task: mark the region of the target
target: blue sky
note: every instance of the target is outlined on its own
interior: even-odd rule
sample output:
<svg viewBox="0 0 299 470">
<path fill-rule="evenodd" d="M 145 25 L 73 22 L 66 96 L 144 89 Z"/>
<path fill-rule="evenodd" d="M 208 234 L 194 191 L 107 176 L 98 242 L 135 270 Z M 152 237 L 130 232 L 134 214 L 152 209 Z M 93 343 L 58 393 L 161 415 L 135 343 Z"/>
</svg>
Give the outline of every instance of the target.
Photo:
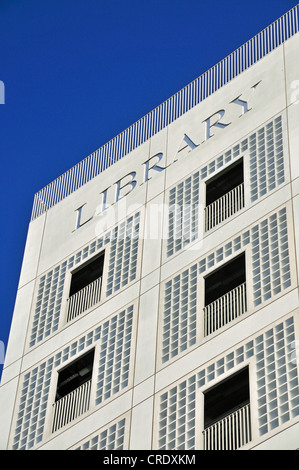
<svg viewBox="0 0 299 470">
<path fill-rule="evenodd" d="M 298 3 L 286 0 L 252 0 L 248 2 L 231 1 L 169 0 L 0 0 L 0 79 L 5 83 L 5 105 L 0 105 L 1 211 L 1 255 L 0 339 L 6 346 L 12 317 L 34 193 L 43 187 L 157 106 L 225 57 Z"/>
</svg>

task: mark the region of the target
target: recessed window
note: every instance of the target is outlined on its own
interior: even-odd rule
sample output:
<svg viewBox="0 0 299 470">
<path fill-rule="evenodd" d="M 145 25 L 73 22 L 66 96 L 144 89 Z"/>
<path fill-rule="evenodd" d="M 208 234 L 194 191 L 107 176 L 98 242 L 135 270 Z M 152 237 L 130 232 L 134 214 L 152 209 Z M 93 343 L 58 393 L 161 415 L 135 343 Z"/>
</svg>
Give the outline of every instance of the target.
<svg viewBox="0 0 299 470">
<path fill-rule="evenodd" d="M 64 426 L 85 412 L 89 409 L 90 395 L 94 356 L 94 349 L 82 356 L 60 371 L 58 377 L 54 408 L 53 425 L 52 430 L 53 432 Z"/>
<path fill-rule="evenodd" d="M 104 257 L 104 252 L 102 254 L 93 259 L 85 264 L 73 273 L 71 281 L 70 291 L 69 295 L 71 296 L 78 292 L 90 284 L 97 279 L 101 277 L 103 273 Z"/>
<path fill-rule="evenodd" d="M 234 450 L 242 446 L 251 440 L 250 407 L 249 368 L 247 367 L 240 371 L 208 390 L 204 395 L 204 427 L 205 449 L 210 450 Z"/>
<path fill-rule="evenodd" d="M 204 319 L 204 331 L 206 336 L 212 333 L 247 311 L 246 290 L 246 276 L 245 253 L 243 253 L 210 274 L 205 279 L 205 296 Z"/>
<path fill-rule="evenodd" d="M 204 426 L 205 428 L 211 425 L 245 405 L 249 403 L 249 380 L 248 367 L 221 382 L 204 394 Z"/>
<path fill-rule="evenodd" d="M 104 253 L 100 254 L 73 272 L 72 276 L 68 301 L 67 322 L 75 318 L 83 312 L 97 304 L 100 300 L 101 292 L 104 261 Z"/>
<path fill-rule="evenodd" d="M 90 380 L 92 376 L 93 365 L 94 355 L 94 349 L 87 354 L 75 361 L 65 368 L 59 373 L 55 401 L 56 401 L 70 393 L 79 387 L 84 383 Z"/>
<path fill-rule="evenodd" d="M 224 170 L 206 183 L 206 198 L 205 221 L 205 226 L 207 232 L 209 230 L 231 216 L 244 207 L 244 178 L 243 159 L 241 159 Z"/>
</svg>

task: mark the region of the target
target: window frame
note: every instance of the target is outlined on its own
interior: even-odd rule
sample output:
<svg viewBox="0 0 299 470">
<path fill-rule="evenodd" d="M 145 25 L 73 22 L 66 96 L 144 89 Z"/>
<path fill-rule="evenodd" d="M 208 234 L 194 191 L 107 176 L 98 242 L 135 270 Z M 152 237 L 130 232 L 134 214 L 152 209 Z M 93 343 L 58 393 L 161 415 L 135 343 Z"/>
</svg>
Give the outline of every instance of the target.
<svg viewBox="0 0 299 470">
<path fill-rule="evenodd" d="M 49 393 L 48 398 L 48 404 L 46 410 L 46 415 L 44 431 L 44 437 L 43 442 L 46 442 L 62 432 L 63 432 L 83 419 L 90 414 L 94 412 L 94 402 L 96 382 L 97 367 L 96 364 L 98 345 L 95 343 L 71 357 L 66 361 L 58 366 L 53 368 Z M 54 406 L 56 402 L 56 398 L 59 375 L 61 371 L 69 367 L 70 365 L 78 360 L 92 351 L 94 350 L 93 364 L 91 378 L 91 383 L 89 405 L 88 410 L 73 419 L 53 432 Z"/>
<path fill-rule="evenodd" d="M 61 328 L 66 327 L 76 321 L 83 317 L 99 306 L 104 302 L 106 297 L 105 292 L 106 279 L 107 275 L 106 273 L 108 264 L 107 259 L 109 255 L 109 248 L 111 247 L 106 246 L 105 248 L 96 253 L 94 253 L 90 256 L 84 259 L 79 263 L 67 271 L 65 281 L 65 287 L 63 295 L 62 304 L 63 305 L 61 313 Z M 92 262 L 102 256 L 104 257 L 103 261 L 101 287 L 100 297 L 100 301 L 83 311 L 72 319 L 68 320 L 68 300 L 71 296 L 69 295 L 70 293 L 73 274 L 79 271 Z"/>
<path fill-rule="evenodd" d="M 248 368 L 249 392 L 250 416 L 251 440 L 246 445 L 242 446 L 242 450 L 248 449 L 257 437 L 257 412 L 255 404 L 257 403 L 257 399 L 255 387 L 256 383 L 256 374 L 255 357 L 253 356 L 245 361 L 241 364 L 232 368 L 204 385 L 198 388 L 196 392 L 195 419 L 195 445 L 197 450 L 204 450 L 204 437 L 203 433 L 205 429 L 204 422 L 205 400 L 205 394 L 210 390 L 246 368 Z M 215 360 L 220 359 L 220 356 L 215 357 L 207 366 L 211 363 L 215 363 Z"/>
</svg>

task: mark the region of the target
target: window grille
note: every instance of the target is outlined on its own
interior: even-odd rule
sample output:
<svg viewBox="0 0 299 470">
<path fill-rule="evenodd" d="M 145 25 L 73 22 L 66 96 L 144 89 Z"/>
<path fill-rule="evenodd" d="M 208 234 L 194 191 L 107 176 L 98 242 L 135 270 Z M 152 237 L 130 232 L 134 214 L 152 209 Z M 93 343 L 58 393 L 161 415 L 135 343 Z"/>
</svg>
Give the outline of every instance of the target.
<svg viewBox="0 0 299 470">
<path fill-rule="evenodd" d="M 161 392 L 158 398 L 159 406 L 157 441 L 157 447 L 161 450 L 191 450 L 195 449 L 196 436 L 203 423 L 197 423 L 195 419 L 196 399 L 197 390 L 209 384 L 213 386 L 216 379 L 220 379 L 223 374 L 229 371 L 233 373 L 235 367 L 248 364 L 249 359 L 255 362 L 256 370 L 256 379 L 252 385 L 257 391 L 257 421 L 252 424 L 261 436 L 299 415 L 299 390 L 297 365 L 293 358 L 293 346 L 295 338 L 294 319 L 292 316 L 268 329 L 263 333 L 256 335 L 248 341 L 238 346 L 232 351 L 224 355 L 219 356 L 214 362 L 180 381 L 175 385 Z"/>
<path fill-rule="evenodd" d="M 224 153 L 169 190 L 169 205 L 168 226 L 169 230 L 166 253 L 167 257 L 174 255 L 204 234 L 195 223 L 200 223 L 198 210 L 202 210 L 199 198 L 199 185 L 208 179 L 216 176 L 217 172 L 229 163 L 237 165 L 236 159 L 243 157 L 244 167 L 246 166 L 249 176 L 250 203 L 253 203 L 285 182 L 284 154 L 283 145 L 283 123 L 282 116 L 279 116 L 242 140 Z M 245 184 L 241 184 L 236 188 L 209 204 L 205 211 L 205 231 L 209 230 L 243 208 L 245 203 Z"/>
<path fill-rule="evenodd" d="M 140 212 L 130 217 L 115 228 L 77 252 L 58 266 L 41 276 L 39 282 L 30 338 L 29 347 L 33 346 L 56 332 L 59 328 L 60 316 L 62 305 L 63 292 L 65 288 L 66 273 L 80 263 L 103 250 L 109 244 L 111 243 L 110 258 L 105 261 L 109 263 L 106 297 L 120 289 L 136 278 L 137 268 Z"/>
<path fill-rule="evenodd" d="M 196 315 L 196 303 L 199 295 L 197 281 L 199 275 L 203 275 L 212 268 L 219 268 L 228 256 L 240 254 L 242 249 L 251 244 L 251 254 L 253 270 L 253 296 L 254 308 L 291 286 L 291 273 L 287 223 L 287 211 L 284 206 L 278 211 L 254 225 L 205 256 L 182 273 L 174 276 L 164 283 L 164 302 L 162 314 L 163 335 L 160 342 L 162 351 L 162 363 L 166 363 L 198 342 L 198 319 Z M 245 299 L 248 303 L 248 297 L 244 288 L 236 306 L 240 314 L 245 308 Z M 206 329 L 215 331 L 215 327 L 206 325 Z"/>
<path fill-rule="evenodd" d="M 97 406 L 114 395 L 128 388 L 132 370 L 130 366 L 133 335 L 133 306 L 129 306 L 127 309 L 112 317 L 101 324 L 55 354 L 23 375 L 19 401 L 16 408 L 16 424 L 13 433 L 11 448 L 15 450 L 26 450 L 42 442 L 44 435 L 47 410 L 50 406 L 49 399 L 50 386 L 54 370 L 60 368 L 67 361 L 94 345 L 95 349 L 95 363 L 96 397 L 94 402 L 89 406 Z"/>
</svg>

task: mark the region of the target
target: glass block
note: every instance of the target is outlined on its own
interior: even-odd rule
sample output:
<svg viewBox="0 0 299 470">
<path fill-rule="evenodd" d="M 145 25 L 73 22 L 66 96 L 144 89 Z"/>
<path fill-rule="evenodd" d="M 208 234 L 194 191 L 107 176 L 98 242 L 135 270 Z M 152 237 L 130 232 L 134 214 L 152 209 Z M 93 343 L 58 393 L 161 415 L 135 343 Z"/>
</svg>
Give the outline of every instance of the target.
<svg viewBox="0 0 299 470">
<path fill-rule="evenodd" d="M 195 265 L 189 269 L 178 275 L 171 281 L 167 282 L 167 290 L 165 290 L 166 295 L 164 300 L 163 323 L 163 338 L 162 361 L 163 363 L 183 352 L 196 343 L 196 316 L 197 294 L 197 266 Z"/>
<path fill-rule="evenodd" d="M 198 218 L 199 190 L 199 172 L 196 172 L 193 176 L 187 178 L 170 191 L 169 198 L 171 205 L 168 218 L 168 232 L 169 236 L 167 242 L 167 248 L 166 252 L 168 257 L 177 252 L 194 240 L 198 238 L 198 223 L 196 222 Z"/>
</svg>

